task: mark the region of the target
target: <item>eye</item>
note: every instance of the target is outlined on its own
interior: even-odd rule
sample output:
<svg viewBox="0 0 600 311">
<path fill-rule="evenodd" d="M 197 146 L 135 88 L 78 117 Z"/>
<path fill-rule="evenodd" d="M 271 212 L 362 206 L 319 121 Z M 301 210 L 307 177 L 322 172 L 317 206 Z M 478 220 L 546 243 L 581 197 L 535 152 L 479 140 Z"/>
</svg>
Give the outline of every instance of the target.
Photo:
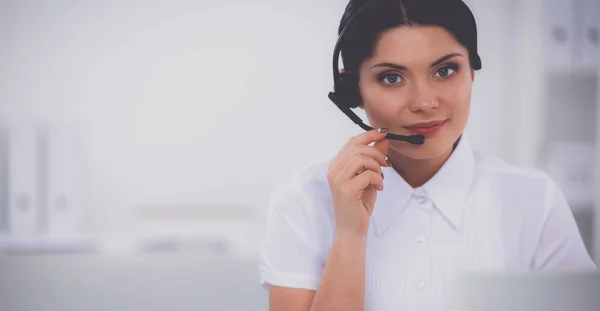
<svg viewBox="0 0 600 311">
<path fill-rule="evenodd" d="M 442 78 L 446 78 L 452 75 L 456 72 L 457 68 L 456 66 L 452 65 L 448 66 L 442 67 L 439 69 L 438 69 L 435 75 L 436 76 Z"/>
<path fill-rule="evenodd" d="M 384 82 L 383 83 L 388 85 L 395 84 L 401 81 L 402 77 L 400 75 L 396 74 L 385 74 L 387 75 L 383 75 L 380 79 Z"/>
</svg>

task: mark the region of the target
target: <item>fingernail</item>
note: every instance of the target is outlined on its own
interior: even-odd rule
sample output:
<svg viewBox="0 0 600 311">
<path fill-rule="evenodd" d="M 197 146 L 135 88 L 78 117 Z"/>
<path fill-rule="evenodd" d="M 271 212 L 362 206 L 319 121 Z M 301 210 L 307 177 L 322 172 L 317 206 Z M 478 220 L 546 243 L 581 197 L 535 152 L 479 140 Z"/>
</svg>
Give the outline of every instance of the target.
<svg viewBox="0 0 600 311">
<path fill-rule="evenodd" d="M 377 131 L 380 133 L 388 133 L 388 129 L 386 128 L 379 128 Z"/>
</svg>

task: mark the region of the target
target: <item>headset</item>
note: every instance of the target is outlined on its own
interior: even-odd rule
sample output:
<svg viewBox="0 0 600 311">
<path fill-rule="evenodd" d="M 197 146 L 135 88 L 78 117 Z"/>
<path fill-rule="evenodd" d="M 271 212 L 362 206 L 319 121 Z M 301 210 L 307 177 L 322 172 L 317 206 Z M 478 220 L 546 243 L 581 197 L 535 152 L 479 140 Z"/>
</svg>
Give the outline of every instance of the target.
<svg viewBox="0 0 600 311">
<path fill-rule="evenodd" d="M 358 89 L 355 89 L 348 80 L 348 73 L 341 73 L 338 64 L 341 52 L 341 44 L 347 31 L 351 28 L 354 19 L 367 9 L 374 0 L 360 8 L 352 15 L 340 33 L 334 49 L 333 58 L 334 91 L 328 94 L 329 99 L 348 117 L 365 131 L 369 131 L 374 129 L 363 122 L 350 108 L 355 107 L 359 98 Z M 422 145 L 425 141 L 425 135 L 409 135 L 409 136 L 387 133 L 386 138 L 399 141 L 404 141 L 414 145 Z"/>
</svg>

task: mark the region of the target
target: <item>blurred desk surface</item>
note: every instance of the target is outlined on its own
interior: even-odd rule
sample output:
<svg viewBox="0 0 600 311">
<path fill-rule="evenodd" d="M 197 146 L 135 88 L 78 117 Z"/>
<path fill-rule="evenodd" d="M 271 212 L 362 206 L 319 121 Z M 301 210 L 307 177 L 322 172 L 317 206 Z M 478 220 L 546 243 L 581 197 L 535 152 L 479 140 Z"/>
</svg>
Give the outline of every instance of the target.
<svg viewBox="0 0 600 311">
<path fill-rule="evenodd" d="M 0 257 L 0 310 L 23 311 L 54 311 L 139 310 L 150 311 L 221 310 L 225 311 L 242 310 L 268 310 L 267 292 L 259 286 L 258 267 L 255 259 L 220 257 L 207 258 L 203 257 L 166 255 L 124 256 L 67 255 L 65 256 L 40 256 Z"/>
</svg>

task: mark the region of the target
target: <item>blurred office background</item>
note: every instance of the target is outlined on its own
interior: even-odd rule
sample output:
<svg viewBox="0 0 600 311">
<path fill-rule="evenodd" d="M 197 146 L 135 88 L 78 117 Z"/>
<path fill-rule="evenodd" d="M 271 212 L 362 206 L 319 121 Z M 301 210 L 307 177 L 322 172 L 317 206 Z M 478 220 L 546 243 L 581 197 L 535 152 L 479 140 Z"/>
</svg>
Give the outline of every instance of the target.
<svg viewBox="0 0 600 311">
<path fill-rule="evenodd" d="M 134 305 L 175 310 L 266 310 L 267 293 L 258 286 L 257 257 L 268 199 L 273 190 L 297 168 L 334 154 L 347 138 L 360 132 L 326 97 L 332 86 L 331 55 L 346 0 L 75 1 L 0 0 L 0 275 L 5 281 L 0 289 L 0 310 L 48 310 L 48 306 L 86 310 L 125 310 Z M 600 261 L 600 194 L 598 190 L 600 142 L 600 0 L 469 0 L 478 23 L 483 70 L 477 73 L 468 132 L 475 145 L 515 164 L 540 168 L 552 175 L 568 197 L 590 253 Z"/>
</svg>

